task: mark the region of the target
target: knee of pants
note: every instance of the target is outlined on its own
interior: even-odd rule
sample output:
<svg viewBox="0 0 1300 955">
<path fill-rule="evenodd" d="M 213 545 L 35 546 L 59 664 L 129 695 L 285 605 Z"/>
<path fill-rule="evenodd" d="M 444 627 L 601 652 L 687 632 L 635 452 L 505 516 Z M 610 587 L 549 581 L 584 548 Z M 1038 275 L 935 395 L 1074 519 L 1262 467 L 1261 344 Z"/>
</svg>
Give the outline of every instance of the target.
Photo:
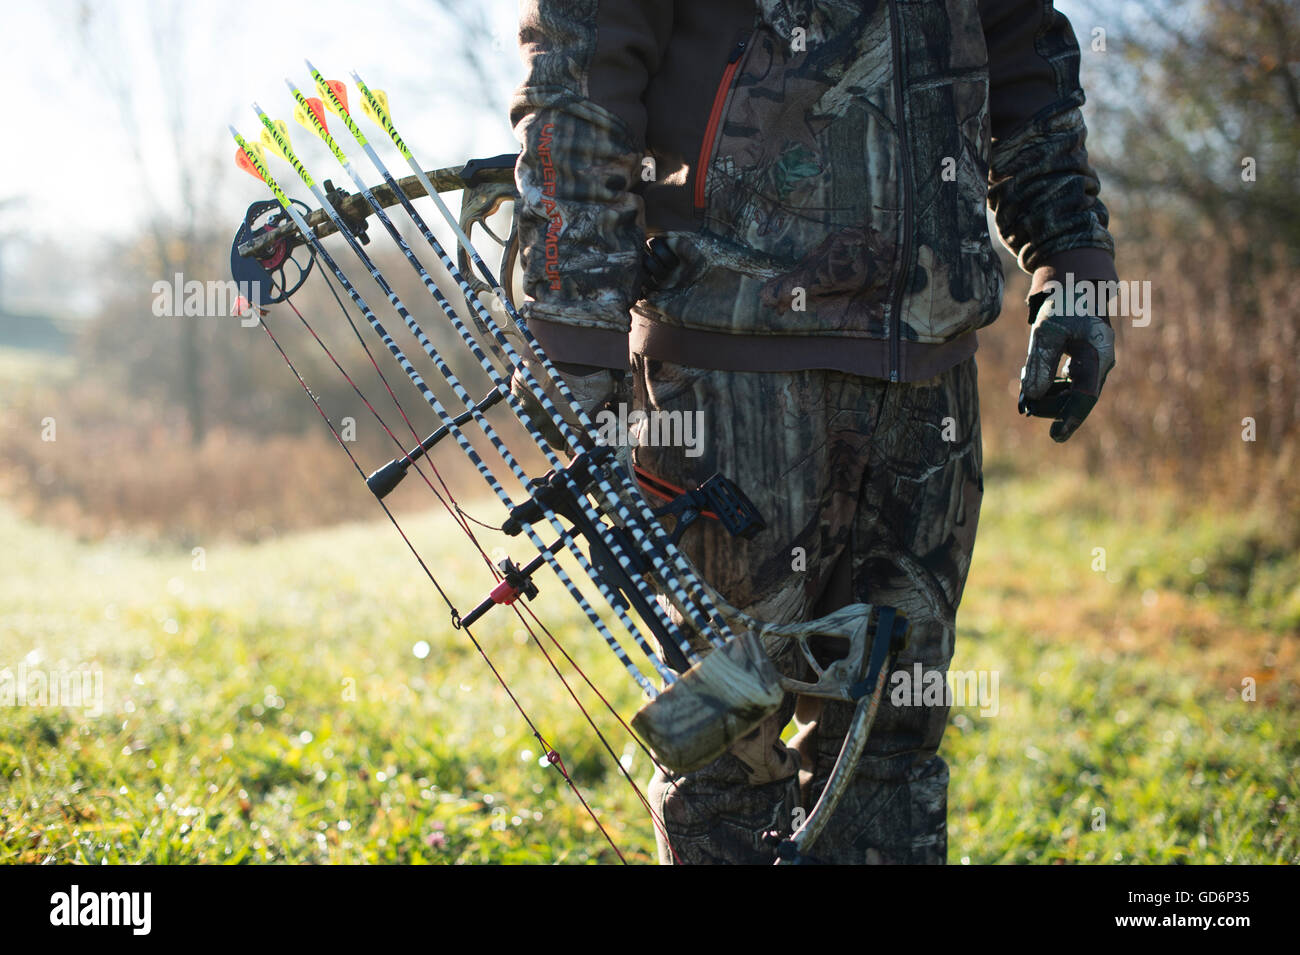
<svg viewBox="0 0 1300 955">
<path fill-rule="evenodd" d="M 949 706 L 921 703 L 915 706 L 911 699 L 894 702 L 887 696 L 881 703 L 863 751 L 863 762 L 874 762 L 882 778 L 905 776 L 913 765 L 935 755 L 938 751 L 946 726 Z M 843 743 L 854 708 L 853 704 L 834 702 L 828 704 L 818 722 L 817 732 L 818 764 L 833 763 Z"/>
</svg>

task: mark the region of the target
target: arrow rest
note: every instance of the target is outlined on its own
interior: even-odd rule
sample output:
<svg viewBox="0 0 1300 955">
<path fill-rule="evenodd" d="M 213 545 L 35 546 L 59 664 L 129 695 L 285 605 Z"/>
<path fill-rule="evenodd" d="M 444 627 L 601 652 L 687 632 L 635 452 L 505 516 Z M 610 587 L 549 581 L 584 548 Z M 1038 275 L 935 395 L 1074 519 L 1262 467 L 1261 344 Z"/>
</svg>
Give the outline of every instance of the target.
<svg viewBox="0 0 1300 955">
<path fill-rule="evenodd" d="M 348 212 L 350 207 L 346 200 L 351 196 L 346 190 L 337 187 L 327 178 L 324 182 L 325 195 L 329 202 L 357 241 L 363 246 L 369 244 L 368 223 L 365 215 Z"/>
</svg>

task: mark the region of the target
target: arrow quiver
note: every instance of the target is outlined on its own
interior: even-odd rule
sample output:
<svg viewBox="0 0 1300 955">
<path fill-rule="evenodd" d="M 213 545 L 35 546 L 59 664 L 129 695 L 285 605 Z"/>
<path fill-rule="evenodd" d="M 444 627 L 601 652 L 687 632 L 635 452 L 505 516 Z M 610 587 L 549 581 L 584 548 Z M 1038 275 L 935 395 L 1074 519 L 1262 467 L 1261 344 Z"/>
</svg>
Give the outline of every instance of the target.
<svg viewBox="0 0 1300 955">
<path fill-rule="evenodd" d="M 464 508 L 443 498 L 427 475 L 436 447 L 450 437 L 505 508 L 501 531 L 535 551 L 529 560 L 508 557 L 488 563 L 496 582 L 473 609 L 462 615 L 404 531 L 402 536 L 447 604 L 454 624 L 487 656 L 469 629 L 497 607 L 507 607 L 533 633 L 522 608 L 539 593 L 539 572 L 548 567 L 650 700 L 630 721 L 634 737 L 668 770 L 687 773 L 715 759 L 777 709 L 788 692 L 815 695 L 856 704 L 849 735 L 819 803 L 778 853 L 786 861 L 803 858 L 833 809 L 870 731 L 893 657 L 906 639 L 907 620 L 892 608 L 856 603 L 815 621 L 779 625 L 760 621 L 731 606 L 703 580 L 677 545 L 699 519 L 716 520 L 731 534 L 750 539 L 764 529 L 763 519 L 742 489 L 720 474 L 693 488 L 676 488 L 632 467 L 629 453 L 601 445 L 597 431 L 514 307 L 509 291 L 518 242 L 514 226 L 502 239 L 486 223 L 514 194 L 514 154 L 428 171 L 417 163 L 389 120 L 387 97 L 354 76 L 366 115 L 385 130 L 414 173 L 395 180 L 351 118 L 344 84 L 327 81 L 311 66 L 320 100 L 308 99 L 290 82 L 298 108 L 296 118 L 320 137 L 357 188 L 351 193 L 325 179 L 323 191 L 294 154 L 285 124 L 256 109 L 264 127 L 262 145 L 250 144 L 234 131 L 240 165 L 265 183 L 276 199 L 250 205 L 231 244 L 235 278 L 258 283 L 257 308 L 291 299 L 317 263 L 334 279 L 438 418 L 438 427 L 423 438 L 397 403 L 415 443 L 397 437 L 298 309 L 292 309 L 393 441 L 398 455 L 366 475 L 315 394 L 297 377 L 386 514 L 401 529 L 385 500 L 412 470 L 419 474 L 474 540 Z M 472 398 L 438 343 L 449 337 L 424 332 L 425 310 L 409 310 L 366 250 L 375 221 L 409 262 L 465 349 L 456 366 L 472 357 L 493 385 L 481 398 Z M 462 407 L 448 409 L 323 244 L 337 234 L 372 278 Z M 451 303 L 384 210 L 400 205 L 463 295 L 470 322 Z M 550 470 L 533 478 L 495 422 L 498 404 L 508 407 Z M 367 185 L 327 128 L 323 105 L 343 122 L 383 178 L 383 184 Z M 283 157 L 317 198 L 317 209 L 289 198 L 267 169 L 267 152 Z M 457 257 L 449 256 L 413 204 L 428 196 L 457 237 Z M 678 262 L 664 242 L 651 240 L 644 259 L 651 286 L 668 281 Z M 797 645 L 813 677 L 797 681 L 778 672 L 768 651 Z M 503 246 L 499 282 L 468 238 L 476 224 Z M 599 614 L 559 560 L 572 559 L 608 608 Z M 571 788 L 578 792 L 558 753 L 545 742 L 513 693 L 509 695 Z M 472 430 L 511 476 L 508 488 L 466 433 Z M 809 645 L 818 639 L 843 647 L 842 657 L 820 664 Z M 568 448 L 562 459 L 541 432 L 540 414 Z M 461 215 L 452 216 L 439 193 L 461 191 Z M 263 327 L 295 375 L 299 373 L 263 316 Z M 398 400 L 369 347 L 365 350 L 392 398 Z M 514 378 L 532 395 L 526 403 L 510 390 Z M 340 299 L 347 321 L 364 345 L 362 332 Z M 626 652 L 631 644 L 646 657 L 639 667 Z M 647 664 L 660 679 L 657 687 L 641 670 Z M 671 534 L 660 522 L 673 517 Z"/>
</svg>

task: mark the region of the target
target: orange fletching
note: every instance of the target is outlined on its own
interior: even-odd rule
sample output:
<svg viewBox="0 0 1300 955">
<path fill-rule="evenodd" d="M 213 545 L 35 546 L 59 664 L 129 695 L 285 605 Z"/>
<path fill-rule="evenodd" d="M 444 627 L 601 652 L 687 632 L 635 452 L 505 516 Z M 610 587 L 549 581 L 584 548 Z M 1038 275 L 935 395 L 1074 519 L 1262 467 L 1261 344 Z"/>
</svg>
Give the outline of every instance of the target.
<svg viewBox="0 0 1300 955">
<path fill-rule="evenodd" d="M 304 98 L 311 115 L 321 128 L 328 132 L 328 125 L 325 106 L 318 97 Z M 294 117 L 297 122 L 314 134 L 319 135 L 319 131 L 310 124 L 308 115 L 300 103 L 294 106 Z"/>
<path fill-rule="evenodd" d="M 347 89 L 344 81 L 332 80 L 327 80 L 326 84 L 338 99 L 343 106 L 344 110 L 349 110 Z"/>
<path fill-rule="evenodd" d="M 265 179 L 252 162 L 242 148 L 237 147 L 235 157 L 236 165 L 242 170 L 255 177 L 260 181 L 265 182 Z"/>
</svg>

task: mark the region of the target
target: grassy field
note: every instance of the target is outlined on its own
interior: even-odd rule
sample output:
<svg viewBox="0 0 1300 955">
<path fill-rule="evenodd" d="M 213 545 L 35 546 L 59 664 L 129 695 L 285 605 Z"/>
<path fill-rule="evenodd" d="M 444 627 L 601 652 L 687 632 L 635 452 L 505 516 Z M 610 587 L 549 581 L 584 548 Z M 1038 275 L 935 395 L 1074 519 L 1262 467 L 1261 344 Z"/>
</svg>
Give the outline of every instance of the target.
<svg viewBox="0 0 1300 955">
<path fill-rule="evenodd" d="M 538 762 L 544 752 L 389 527 L 360 524 L 248 545 L 213 543 L 199 553 L 121 540 L 87 544 L 0 510 L 0 667 L 57 676 L 85 669 L 102 681 L 102 701 L 89 707 L 0 705 L 0 862 L 610 862 L 618 859 L 554 769 Z M 961 613 L 955 668 L 999 674 L 998 713 L 955 708 L 943 750 L 951 765 L 950 862 L 1300 862 L 1300 828 L 1295 811 L 1300 763 L 1300 558 L 1268 515 L 1230 514 L 1207 506 L 1191 513 L 1149 489 L 1121 494 L 1070 479 L 1032 481 L 990 476 L 976 560 Z M 630 787 L 517 621 L 500 612 L 475 631 L 630 862 L 653 861 L 653 830 Z M 552 584 L 535 607 L 625 717 L 636 710 L 638 696 L 616 661 L 579 626 L 573 606 Z M 462 610 L 482 597 L 485 572 L 468 562 L 461 532 L 433 515 L 407 522 Z M 635 779 L 648 778 L 648 761 L 585 688 L 580 694 Z"/>
</svg>

